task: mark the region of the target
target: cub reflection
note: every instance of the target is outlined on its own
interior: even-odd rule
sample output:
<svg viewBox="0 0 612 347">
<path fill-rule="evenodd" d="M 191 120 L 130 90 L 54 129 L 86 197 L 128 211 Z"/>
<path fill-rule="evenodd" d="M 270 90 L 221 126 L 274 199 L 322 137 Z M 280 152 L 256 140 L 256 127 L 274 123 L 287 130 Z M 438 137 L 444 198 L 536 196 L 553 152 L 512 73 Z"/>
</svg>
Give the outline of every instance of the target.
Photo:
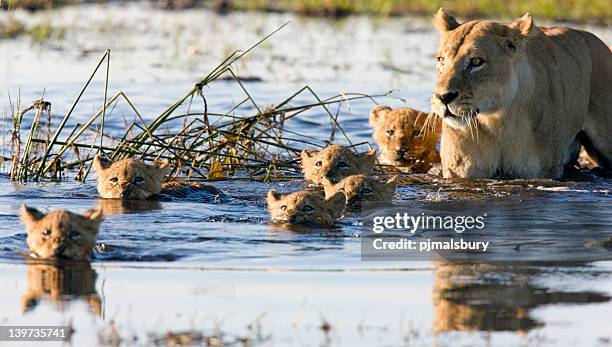
<svg viewBox="0 0 612 347">
<path fill-rule="evenodd" d="M 602 293 L 589 291 L 575 292 L 562 292 L 534 285 L 540 273 L 535 268 L 528 266 L 498 266 L 487 264 L 465 264 L 437 262 L 433 292 L 433 301 L 435 309 L 434 332 L 439 333 L 450 331 L 513 331 L 524 333 L 545 324 L 531 317 L 531 311 L 538 307 L 545 305 L 598 303 L 610 301 L 610 297 Z"/>
<path fill-rule="evenodd" d="M 115 215 L 135 213 L 157 210 L 161 210 L 162 207 L 159 201 L 151 200 L 134 200 L 112 199 L 99 199 L 98 202 L 98 206 L 102 208 L 104 215 Z"/>
<path fill-rule="evenodd" d="M 59 311 L 64 311 L 65 306 L 76 300 L 84 300 L 88 305 L 91 311 L 97 316 L 101 316 L 101 300 L 97 293 L 95 286 L 97 276 L 96 272 L 92 268 L 89 262 L 68 263 L 52 262 L 43 262 L 30 260 L 28 270 L 28 289 L 24 294 L 21 301 L 22 311 L 25 313 L 34 309 L 40 301 L 46 301 L 50 303 Z"/>
</svg>

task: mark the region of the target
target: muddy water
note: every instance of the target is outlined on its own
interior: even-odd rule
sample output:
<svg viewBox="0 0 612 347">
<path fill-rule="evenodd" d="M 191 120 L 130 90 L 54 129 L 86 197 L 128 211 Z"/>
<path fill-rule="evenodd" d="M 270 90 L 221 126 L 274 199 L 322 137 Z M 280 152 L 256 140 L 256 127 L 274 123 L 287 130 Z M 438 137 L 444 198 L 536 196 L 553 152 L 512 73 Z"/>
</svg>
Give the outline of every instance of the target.
<svg viewBox="0 0 612 347">
<path fill-rule="evenodd" d="M 304 188 L 302 180 L 280 183 L 215 182 L 230 198 L 220 201 L 208 196 L 143 202 L 99 201 L 93 179 L 84 184 L 72 182 L 16 184 L 0 175 L 0 319 L 5 325 L 73 323 L 75 346 L 105 343 L 120 335 L 124 344 L 145 345 L 163 340 L 166 332 L 198 331 L 230 343 L 244 338 L 261 345 L 456 345 L 605 345 L 611 342 L 608 318 L 612 309 L 612 252 L 598 243 L 612 234 L 612 181 L 582 174 L 565 181 L 448 182 L 430 176 L 406 179 L 391 205 L 347 213 L 334 230 L 316 228 L 297 232 L 269 225 L 264 200 L 268 188 L 289 191 Z M 61 118 L 106 47 L 112 49 L 111 91 L 125 91 L 148 121 L 187 92 L 193 84 L 231 50 L 246 47 L 271 30 L 292 19 L 291 24 L 240 63 L 238 70 L 242 75 L 262 78 L 262 82 L 245 84 L 260 106 L 276 103 L 308 83 L 324 98 L 346 91 L 380 94 L 397 87 L 393 97 L 376 99 L 380 102 L 426 109 L 433 80 L 433 54 L 437 38 L 425 19 L 407 18 L 383 22 L 353 17 L 339 23 L 281 15 L 234 14 L 222 17 L 205 11 L 167 13 L 134 3 L 128 7 L 100 6 L 69 8 L 28 18 L 29 23 L 49 22 L 64 29 L 64 38 L 38 45 L 25 38 L 0 43 L 0 104 L 5 114 L 18 93 L 26 103 L 42 95 L 53 103 L 52 116 Z M 372 215 L 391 215 L 396 212 L 432 215 L 487 215 L 486 227 L 470 236 L 492 242 L 496 262 L 462 263 L 439 261 L 361 262 L 361 245 L 371 228 Z M 105 250 L 96 253 L 91 265 L 28 263 L 24 231 L 16 215 L 22 202 L 47 210 L 65 207 L 79 212 L 101 204 L 109 212 L 98 237 Z M 358 101 L 342 107 L 339 120 L 354 142 L 371 141 L 366 123 L 371 101 Z M 329 121 L 321 111 L 313 111 L 287 125 L 321 144 L 329 135 Z M 225 110 L 244 96 L 233 82 L 217 82 L 205 91 L 211 112 Z M 76 111 L 75 122 L 87 119 L 101 105 L 103 82 L 98 77 Z M 108 131 L 119 133 L 130 112 L 122 105 L 112 110 Z M 612 39 L 611 30 L 591 28 L 609 43 Z M 295 103 L 314 101 L 305 95 Z"/>
</svg>

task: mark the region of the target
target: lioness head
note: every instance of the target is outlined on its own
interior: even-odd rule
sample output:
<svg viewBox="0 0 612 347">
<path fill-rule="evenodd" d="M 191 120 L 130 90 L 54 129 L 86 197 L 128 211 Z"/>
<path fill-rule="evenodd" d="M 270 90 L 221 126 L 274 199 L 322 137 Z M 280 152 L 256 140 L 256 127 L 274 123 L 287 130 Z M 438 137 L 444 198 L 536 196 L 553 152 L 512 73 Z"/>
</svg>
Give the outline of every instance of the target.
<svg viewBox="0 0 612 347">
<path fill-rule="evenodd" d="M 128 199 L 146 199 L 160 193 L 164 177 L 170 170 L 168 161 L 157 161 L 150 164 L 146 164 L 142 161 L 131 159 L 125 159 L 114 162 L 99 155 L 94 158 L 93 167 L 96 171 L 98 178 L 97 190 L 102 198 Z"/>
<path fill-rule="evenodd" d="M 21 215 L 21 220 L 26 225 L 27 243 L 33 256 L 44 259 L 53 258 L 58 258 L 76 260 L 88 260 L 95 244 L 102 216 L 102 209 L 96 209 L 90 210 L 80 215 L 64 210 L 57 210 L 44 214 L 36 209 L 23 205 Z"/>
<path fill-rule="evenodd" d="M 302 171 L 305 175 L 305 179 L 317 184 L 322 184 L 324 178 L 333 183 L 338 183 L 344 178 L 351 175 L 362 174 L 370 174 L 374 168 L 376 157 L 376 150 L 358 154 L 341 145 L 331 145 L 319 151 L 308 149 L 303 150 L 301 154 L 302 164 Z"/>
<path fill-rule="evenodd" d="M 378 202 L 391 202 L 397 186 L 397 175 L 385 182 L 379 182 L 372 178 L 364 175 L 354 175 L 346 178 L 337 184 L 333 184 L 326 180 L 324 184 L 325 193 L 326 197 L 330 197 L 339 192 L 345 193 L 346 201 L 348 207 L 354 207 L 359 206 L 361 202 L 365 201 Z"/>
<path fill-rule="evenodd" d="M 336 219 L 340 217 L 345 206 L 345 196 L 342 192 L 338 192 L 330 197 L 326 198 L 322 192 L 314 191 L 303 191 L 287 194 L 283 194 L 279 193 L 274 190 L 269 190 L 267 197 L 268 210 L 271 215 L 272 222 L 276 223 L 299 224 L 316 224 L 330 226 L 334 224 Z"/>
<path fill-rule="evenodd" d="M 382 163 L 399 166 L 410 166 L 423 163 L 426 171 L 434 164 L 440 160 L 437 154 L 436 145 L 440 137 L 441 128 L 438 118 L 432 115 L 409 108 L 392 109 L 388 106 L 377 106 L 370 111 L 369 122 L 370 126 L 374 128 L 373 136 L 381 152 L 380 159 Z"/>
<path fill-rule="evenodd" d="M 480 113 L 484 115 L 501 110 L 512 101 L 518 90 L 518 79 L 519 69 L 516 64 L 520 59 L 527 40 L 539 31 L 528 14 L 508 25 L 486 21 L 471 21 L 461 24 L 452 16 L 440 8 L 433 21 L 441 36 L 437 54 L 437 80 L 431 101 L 432 110 L 450 126 L 460 128 L 473 124 Z"/>
</svg>

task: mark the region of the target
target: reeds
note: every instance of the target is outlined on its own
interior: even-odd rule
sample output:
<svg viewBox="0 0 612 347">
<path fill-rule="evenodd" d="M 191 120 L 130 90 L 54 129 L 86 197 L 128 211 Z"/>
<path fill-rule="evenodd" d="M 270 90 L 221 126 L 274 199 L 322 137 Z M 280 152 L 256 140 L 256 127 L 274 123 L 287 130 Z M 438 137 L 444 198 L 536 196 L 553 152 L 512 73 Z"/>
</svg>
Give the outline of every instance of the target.
<svg viewBox="0 0 612 347">
<path fill-rule="evenodd" d="M 92 160 L 99 152 L 114 160 L 134 158 L 146 161 L 168 159 L 175 165 L 173 176 L 212 180 L 229 179 L 272 180 L 299 175 L 299 153 L 302 147 L 321 147 L 341 136 L 348 144 L 354 145 L 338 122 L 340 106 L 355 99 L 373 98 L 369 95 L 345 93 L 324 100 L 307 85 L 275 105 L 263 107 L 255 100 L 235 72 L 232 65 L 283 27 L 284 25 L 246 50 L 233 52 L 178 100 L 148 124 L 126 94 L 119 91 L 107 100 L 111 51 L 107 50 L 83 86 L 69 110 L 54 128 L 51 123 L 51 104 L 41 99 L 20 111 L 21 100 L 12 106 L 12 125 L 10 143 L 10 158 L 3 154 L 0 167 L 4 172 L 7 165 L 10 179 L 25 182 L 31 180 L 61 180 L 69 175 L 84 182 L 90 173 Z M 214 81 L 228 76 L 237 84 L 244 95 L 243 99 L 223 113 L 209 112 L 205 89 Z M 106 68 L 105 75 L 104 104 L 86 122 L 67 127 L 74 111 L 95 76 L 103 71 L 102 66 Z M 327 138 L 310 138 L 285 129 L 285 123 L 317 107 L 330 118 L 330 129 Z M 128 123 L 121 136 L 111 136 L 105 129 L 107 123 L 116 121 L 110 111 L 122 101 L 133 114 L 133 121 Z M 21 132 L 22 122 L 30 116 L 32 121 L 23 146 Z M 298 104 L 293 99 L 304 94 L 312 96 L 312 102 Z M 249 105 L 253 111 L 249 114 L 238 115 L 238 109 Z M 331 112 L 332 105 L 338 108 L 336 114 Z M 188 112 L 181 112 L 186 107 Z"/>
</svg>

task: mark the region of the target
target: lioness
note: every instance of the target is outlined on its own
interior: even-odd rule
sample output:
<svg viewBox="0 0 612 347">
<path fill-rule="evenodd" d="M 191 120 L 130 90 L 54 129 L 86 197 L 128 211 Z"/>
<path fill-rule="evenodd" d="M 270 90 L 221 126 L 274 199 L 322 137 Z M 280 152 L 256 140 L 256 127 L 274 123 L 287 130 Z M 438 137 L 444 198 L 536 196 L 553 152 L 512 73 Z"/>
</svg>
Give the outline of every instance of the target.
<svg viewBox="0 0 612 347">
<path fill-rule="evenodd" d="M 363 175 L 354 175 L 346 178 L 336 184 L 334 184 L 324 179 L 324 188 L 326 197 L 330 197 L 339 192 L 345 193 L 347 207 L 358 207 L 363 201 L 376 202 L 390 202 L 396 190 L 398 177 L 395 176 L 385 182 L 379 182 L 371 177 Z"/>
<path fill-rule="evenodd" d="M 168 160 L 156 161 L 151 164 L 147 164 L 142 161 L 133 159 L 125 159 L 114 162 L 102 156 L 98 155 L 94 159 L 93 166 L 98 177 L 97 190 L 102 198 L 115 199 L 147 199 L 155 196 L 161 193 L 172 196 L 180 197 L 184 197 L 193 191 L 205 191 L 213 195 L 226 196 L 222 192 L 213 186 L 201 184 L 196 182 L 183 182 L 173 181 L 164 183 L 164 176 L 171 172 Z"/>
<path fill-rule="evenodd" d="M 95 244 L 102 217 L 102 209 L 96 209 L 90 210 L 80 215 L 64 210 L 57 210 L 44 214 L 36 209 L 23 205 L 21 215 L 21 220 L 26 225 L 27 243 L 33 256 L 37 258 L 46 259 L 58 258 L 74 260 L 88 260 Z"/>
<path fill-rule="evenodd" d="M 379 159 L 380 164 L 392 165 L 403 168 L 415 173 L 426 173 L 436 164 L 440 162 L 440 157 L 436 147 L 440 137 L 441 123 L 436 116 L 432 115 L 409 108 L 401 108 L 393 110 L 390 106 L 381 105 L 373 108 L 369 116 L 369 124 L 374 130 L 373 137 L 381 152 Z"/>
<path fill-rule="evenodd" d="M 435 16 L 434 23 L 441 35 L 437 56 L 437 81 L 431 101 L 432 110 L 444 120 L 440 148 L 444 177 L 481 178 L 501 177 L 510 178 L 560 177 L 565 166 L 576 161 L 581 145 L 606 170 L 612 170 L 612 54 L 607 46 L 593 34 L 575 29 L 537 27 L 529 13 L 508 25 L 487 21 L 471 21 L 461 24 L 441 8 Z"/>
<path fill-rule="evenodd" d="M 268 210 L 271 215 L 271 219 L 274 223 L 297 224 L 315 224 L 327 226 L 331 226 L 340 217 L 345 206 L 345 196 L 341 191 L 325 199 L 323 192 L 315 191 L 303 191 L 287 194 L 281 194 L 274 190 L 270 190 L 267 195 Z"/>
<path fill-rule="evenodd" d="M 308 149 L 304 149 L 301 154 L 302 166 L 302 170 L 306 180 L 316 184 L 322 184 L 324 178 L 333 183 L 338 183 L 344 178 L 351 175 L 362 174 L 370 174 L 374 168 L 376 157 L 376 150 L 358 154 L 341 145 L 331 145 L 319 151 Z"/>
</svg>

